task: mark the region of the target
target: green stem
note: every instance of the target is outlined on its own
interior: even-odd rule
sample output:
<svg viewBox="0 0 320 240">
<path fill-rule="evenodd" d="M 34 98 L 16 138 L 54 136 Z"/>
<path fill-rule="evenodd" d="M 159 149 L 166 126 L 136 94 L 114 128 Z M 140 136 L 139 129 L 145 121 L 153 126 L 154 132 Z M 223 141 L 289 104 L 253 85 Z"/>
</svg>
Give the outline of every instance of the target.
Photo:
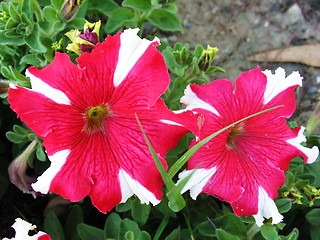
<svg viewBox="0 0 320 240">
<path fill-rule="evenodd" d="M 168 216 L 164 216 L 164 217 L 161 222 L 153 239 L 154 240 L 158 240 L 160 237 L 163 231 L 167 225 L 169 221 L 169 217 Z"/>
<path fill-rule="evenodd" d="M 247 240 L 252 240 L 255 235 L 260 231 L 260 229 L 254 222 L 248 231 L 247 234 Z"/>
<path fill-rule="evenodd" d="M 190 234 L 191 240 L 195 240 L 194 233 L 193 233 L 189 218 L 187 217 L 185 213 L 183 213 L 184 218 L 186 223 L 189 234 Z"/>
<path fill-rule="evenodd" d="M 248 116 L 237 121 L 221 129 L 205 138 L 191 148 L 181 157 L 176 161 L 170 169 L 169 168 L 168 174 L 171 179 L 175 176 L 176 173 L 180 171 L 180 170 L 188 160 L 199 148 L 212 139 L 219 134 L 228 129 L 239 123 L 240 123 L 248 119 L 256 116 L 261 114 L 275 109 L 284 106 L 282 105 L 274 107 L 273 107 Z"/>
<path fill-rule="evenodd" d="M 33 0 L 33 4 L 34 10 L 36 16 L 37 22 L 45 21 L 44 20 L 44 19 L 39 3 L 38 4 L 37 0 Z"/>
</svg>

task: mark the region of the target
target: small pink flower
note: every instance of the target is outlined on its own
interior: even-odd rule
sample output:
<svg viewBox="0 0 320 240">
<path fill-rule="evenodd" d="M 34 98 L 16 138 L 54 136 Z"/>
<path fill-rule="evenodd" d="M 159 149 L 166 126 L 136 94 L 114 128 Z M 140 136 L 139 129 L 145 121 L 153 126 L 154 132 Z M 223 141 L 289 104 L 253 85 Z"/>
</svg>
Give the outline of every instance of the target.
<svg viewBox="0 0 320 240">
<path fill-rule="evenodd" d="M 29 235 L 29 231 L 31 230 L 35 230 L 36 228 L 36 226 L 29 223 L 24 220 L 17 218 L 12 226 L 15 230 L 15 237 L 10 239 L 7 238 L 3 238 L 3 240 L 52 240 L 50 236 L 47 234 L 41 231 L 40 231 L 36 234 L 32 236 Z"/>
<path fill-rule="evenodd" d="M 268 218 L 272 217 L 273 223 L 279 223 L 283 218 L 278 211 L 273 199 L 278 195 L 277 191 L 285 181 L 284 170 L 288 170 L 288 165 L 291 160 L 298 156 L 304 157 L 305 163 L 311 163 L 316 160 L 319 152 L 317 146 L 310 149 L 299 144 L 306 140 L 303 134 L 304 128 L 298 128 L 290 129 L 286 123 L 286 119 L 292 115 L 296 107 L 294 91 L 295 87 L 302 84 L 302 79 L 298 72 L 294 72 L 289 76 L 285 78 L 285 72 L 282 68 L 277 69 L 274 75 L 268 70 L 263 72 L 258 68 L 241 74 L 236 80 L 234 89 L 233 83 L 227 79 L 217 80 L 209 84 L 199 86 L 193 84 L 187 87 L 181 101 L 190 110 L 203 115 L 199 138 L 193 141 L 192 145 L 224 127 L 252 114 L 277 106 L 282 105 L 284 106 L 246 120 L 221 133 L 199 149 L 189 160 L 187 170 L 179 174 L 180 180 L 189 175 L 192 170 L 196 169 L 191 178 L 184 188 L 183 193 L 189 189 L 191 195 L 194 199 L 201 193 L 210 194 L 230 203 L 236 215 L 254 216 L 259 227 L 263 224 L 264 217 Z"/>
<path fill-rule="evenodd" d="M 77 59 L 78 65 L 73 64 L 66 54 L 56 53 L 55 58 L 50 65 L 40 70 L 34 67 L 29 68 L 26 74 L 31 80 L 32 89 L 12 85 L 8 93 L 8 97 L 11 107 L 26 124 L 43 140 L 51 165 L 38 179 L 32 186 L 37 191 L 44 193 L 53 192 L 73 201 L 78 201 L 89 195 L 94 205 L 102 212 L 107 212 L 121 202 L 125 202 L 130 196 L 135 195 L 144 203 L 158 204 L 163 194 L 162 190 L 163 182 L 154 162 L 136 119 L 137 114 L 151 142 L 166 168 L 166 163 L 164 158 L 168 150 L 175 147 L 182 135 L 188 132 L 186 125 L 193 125 L 193 112 L 187 112 L 179 114 L 174 113 L 167 108 L 160 97 L 165 91 L 169 84 L 169 74 L 162 55 L 156 48 L 158 44 L 157 40 L 151 41 L 137 37 L 138 29 L 130 29 L 113 36 L 108 36 L 105 42 L 97 44 L 96 48 L 90 53 L 84 53 Z"/>
</svg>

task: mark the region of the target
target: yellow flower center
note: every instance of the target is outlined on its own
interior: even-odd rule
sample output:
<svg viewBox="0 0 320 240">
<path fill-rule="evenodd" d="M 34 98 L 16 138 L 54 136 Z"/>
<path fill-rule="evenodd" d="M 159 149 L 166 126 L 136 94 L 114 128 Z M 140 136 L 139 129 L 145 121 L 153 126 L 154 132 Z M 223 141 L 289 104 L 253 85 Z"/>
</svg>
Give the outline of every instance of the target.
<svg viewBox="0 0 320 240">
<path fill-rule="evenodd" d="M 94 107 L 89 108 L 85 115 L 86 123 L 84 127 L 84 131 L 88 133 L 93 133 L 97 131 L 103 131 L 104 129 L 104 119 L 109 116 L 111 115 L 111 111 L 108 105 L 104 104 L 102 104 L 102 105 Z"/>
<path fill-rule="evenodd" d="M 244 131 L 244 124 L 243 122 L 241 123 L 236 125 L 231 128 L 228 133 L 228 137 L 226 143 L 227 148 L 232 149 L 236 149 L 236 142 L 237 138 L 241 135 L 243 135 Z"/>
</svg>

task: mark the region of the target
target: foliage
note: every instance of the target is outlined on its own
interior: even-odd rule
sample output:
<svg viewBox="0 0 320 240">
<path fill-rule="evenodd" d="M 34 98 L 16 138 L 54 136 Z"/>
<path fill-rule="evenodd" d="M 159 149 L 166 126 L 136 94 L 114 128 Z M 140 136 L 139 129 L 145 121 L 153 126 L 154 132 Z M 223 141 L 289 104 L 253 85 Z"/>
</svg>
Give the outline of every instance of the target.
<svg viewBox="0 0 320 240">
<path fill-rule="evenodd" d="M 56 196 L 33 200 L 42 206 L 36 210 L 25 203 L 30 203 L 30 195 L 24 195 L 9 185 L 9 178 L 6 170 L 10 162 L 23 151 L 27 144 L 34 140 L 39 143 L 28 159 L 29 171 L 34 175 L 40 175 L 49 163 L 40 139 L 29 129 L 17 120 L 10 111 L 4 94 L 0 93 L 3 99 L 0 109 L 0 132 L 2 136 L 0 143 L 0 154 L 2 167 L 0 171 L 0 201 L 3 206 L 7 206 L 0 218 L 1 234 L 9 235 L 8 230 L 15 217 L 24 216 L 32 220 L 55 240 L 120 239 L 126 240 L 173 239 L 216 239 L 220 240 L 235 239 L 281 239 L 294 240 L 300 238 L 320 239 L 320 174 L 320 165 L 319 160 L 311 166 L 301 164 L 302 159 L 295 159 L 286 173 L 287 181 L 279 191 L 279 196 L 276 201 L 279 211 L 285 215 L 285 222 L 273 226 L 268 219 L 260 229 L 256 226 L 252 217 L 237 217 L 226 203 L 220 201 L 211 196 L 200 195 L 196 202 L 180 194 L 181 185 L 174 185 L 176 163 L 186 154 L 190 141 L 193 137 L 191 134 L 184 136 L 177 147 L 168 153 L 169 172 L 162 169 L 161 173 L 168 189 L 162 202 L 156 206 L 141 204 L 137 198 L 132 197 L 125 203 L 119 205 L 109 214 L 103 215 L 91 206 L 89 200 L 85 199 L 77 203 L 49 206 L 50 212 L 46 210 L 44 219 L 42 218 L 46 204 L 53 202 Z M 122 1 L 106 0 L 87 0 L 77 7 L 73 15 L 62 10 L 68 1 L 58 0 L 12 0 L 0 2 L 0 62 L 1 84 L 13 83 L 25 87 L 30 87 L 29 79 L 24 76 L 24 72 L 28 66 L 44 67 L 51 62 L 56 51 L 65 52 L 68 41 L 65 33 L 73 29 L 81 29 L 86 21 L 102 20 L 101 38 L 120 29 L 140 27 L 140 34 L 152 38 L 152 33 L 165 31 L 176 32 L 184 32 L 181 23 L 177 16 L 178 9 L 174 4 L 176 0 L 126 0 Z M 209 66 L 214 59 L 203 66 L 204 49 L 200 44 L 193 50 L 186 44 L 177 43 L 172 47 L 162 42 L 161 50 L 170 72 L 171 83 L 163 98 L 170 109 L 177 110 L 181 107 L 180 99 L 186 86 L 191 83 L 209 83 L 212 75 L 217 72 L 225 72 L 219 66 Z M 320 147 L 319 136 L 309 136 L 307 144 Z M 22 196 L 25 202 L 21 209 L 13 202 Z M 74 57 L 73 53 L 68 52 L 70 56 Z M 158 158 L 154 153 L 155 162 Z"/>
</svg>

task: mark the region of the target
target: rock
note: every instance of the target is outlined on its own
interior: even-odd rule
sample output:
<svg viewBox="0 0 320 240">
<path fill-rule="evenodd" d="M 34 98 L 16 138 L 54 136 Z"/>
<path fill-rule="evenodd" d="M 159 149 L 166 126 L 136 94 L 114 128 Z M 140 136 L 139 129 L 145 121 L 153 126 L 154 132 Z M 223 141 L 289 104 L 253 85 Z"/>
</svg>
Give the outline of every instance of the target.
<svg viewBox="0 0 320 240">
<path fill-rule="evenodd" d="M 288 26 L 293 25 L 298 23 L 302 23 L 304 22 L 304 18 L 300 7 L 297 3 L 295 3 L 285 12 L 284 17 L 284 23 Z"/>
</svg>

